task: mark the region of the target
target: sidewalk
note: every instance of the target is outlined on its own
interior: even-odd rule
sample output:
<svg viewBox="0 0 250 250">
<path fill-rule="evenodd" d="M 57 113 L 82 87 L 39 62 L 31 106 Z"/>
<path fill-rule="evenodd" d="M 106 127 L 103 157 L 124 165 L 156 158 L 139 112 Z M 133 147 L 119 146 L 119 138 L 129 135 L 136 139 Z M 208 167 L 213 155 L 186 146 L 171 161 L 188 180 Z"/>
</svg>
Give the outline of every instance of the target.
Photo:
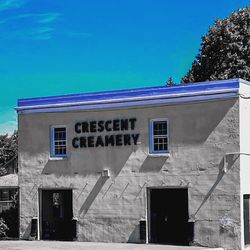
<svg viewBox="0 0 250 250">
<path fill-rule="evenodd" d="M 177 246 L 161 245 L 147 244 L 113 243 L 104 243 L 82 242 L 74 242 L 52 241 L 0 241 L 0 249 L 3 250 L 51 250 L 49 249 L 56 250 L 71 250 L 69 249 L 76 250 L 207 250 L 212 248 L 195 247 L 189 246 Z M 223 250 L 223 248 L 213 248 L 213 250 Z"/>
</svg>

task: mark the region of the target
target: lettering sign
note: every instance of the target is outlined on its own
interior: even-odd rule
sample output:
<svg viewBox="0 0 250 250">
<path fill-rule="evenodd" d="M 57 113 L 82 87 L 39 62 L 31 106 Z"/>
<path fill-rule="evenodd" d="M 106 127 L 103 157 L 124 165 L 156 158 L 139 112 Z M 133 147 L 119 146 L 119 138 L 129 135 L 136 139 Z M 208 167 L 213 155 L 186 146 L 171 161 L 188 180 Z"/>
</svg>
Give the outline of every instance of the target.
<svg viewBox="0 0 250 250">
<path fill-rule="evenodd" d="M 129 131 L 134 131 L 136 124 L 136 118 L 131 118 L 127 119 L 123 119 L 107 120 L 77 122 L 74 127 L 75 131 L 79 136 L 73 138 L 72 143 L 73 148 L 86 148 L 97 147 L 118 146 L 137 145 L 138 140 L 140 135 L 137 133 L 129 133 Z M 105 132 L 105 135 L 100 134 Z M 114 133 L 118 131 L 120 133 Z M 93 133 L 99 133 L 94 135 Z"/>
</svg>

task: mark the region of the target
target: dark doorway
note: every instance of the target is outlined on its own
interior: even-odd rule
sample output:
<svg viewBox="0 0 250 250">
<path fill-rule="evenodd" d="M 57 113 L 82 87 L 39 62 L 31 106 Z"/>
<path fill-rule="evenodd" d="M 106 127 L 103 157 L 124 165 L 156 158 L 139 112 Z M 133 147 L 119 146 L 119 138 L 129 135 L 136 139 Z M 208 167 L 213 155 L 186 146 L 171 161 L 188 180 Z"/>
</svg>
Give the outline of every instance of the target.
<svg viewBox="0 0 250 250">
<path fill-rule="evenodd" d="M 41 234 L 43 240 L 72 240 L 72 218 L 73 214 L 72 209 L 72 190 L 41 190 L 41 206 L 42 236 Z"/>
<path fill-rule="evenodd" d="M 152 188 L 148 189 L 149 207 L 149 241 L 152 243 L 168 244 L 177 245 L 188 245 L 190 240 L 189 234 L 188 223 L 188 190 L 179 188 L 169 188 L 161 189 Z"/>
<path fill-rule="evenodd" d="M 249 211 L 250 205 L 250 195 L 246 194 L 244 194 L 243 197 L 243 201 L 244 201 L 243 205 L 244 213 L 244 241 L 245 245 L 249 245 L 250 243 L 250 215 Z"/>
</svg>

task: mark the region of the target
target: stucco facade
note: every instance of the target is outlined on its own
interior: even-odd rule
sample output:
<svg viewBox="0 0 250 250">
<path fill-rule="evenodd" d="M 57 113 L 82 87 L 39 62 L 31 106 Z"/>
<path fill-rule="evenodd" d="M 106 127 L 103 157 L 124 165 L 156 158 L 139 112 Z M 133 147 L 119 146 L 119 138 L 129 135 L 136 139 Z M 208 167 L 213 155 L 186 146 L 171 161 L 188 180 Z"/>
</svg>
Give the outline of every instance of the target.
<svg viewBox="0 0 250 250">
<path fill-rule="evenodd" d="M 168 102 L 110 107 L 98 107 L 94 109 L 57 110 L 42 112 L 24 112 L 32 108 L 18 109 L 19 153 L 20 226 L 20 238 L 26 239 L 30 237 L 31 221 L 33 217 L 38 217 L 38 239 L 41 239 L 42 222 L 41 224 L 41 190 L 72 190 L 72 202 L 73 216 L 77 221 L 77 241 L 129 242 L 143 242 L 140 238 L 140 221 L 146 220 L 146 241 L 151 243 L 152 233 L 150 229 L 150 189 L 185 189 L 188 193 L 188 222 L 193 225 L 191 244 L 212 247 L 222 247 L 226 249 L 244 249 L 243 222 L 243 193 L 250 193 L 249 187 L 246 183 L 249 175 L 247 170 L 248 158 L 239 154 L 243 151 L 250 151 L 248 145 L 250 140 L 246 140 L 241 123 L 246 123 L 241 106 L 245 104 L 245 109 L 249 109 L 248 101 L 242 104 L 238 94 L 233 96 L 222 96 L 214 98 L 185 100 L 172 102 Z M 104 136 L 111 134 L 126 134 L 139 134 L 137 142 L 130 145 L 119 144 L 113 146 L 81 147 L 73 147 L 73 139 L 82 135 Z M 149 154 L 150 120 L 165 117 L 168 121 L 169 152 L 162 154 Z M 123 119 L 136 119 L 133 129 L 129 128 L 125 131 L 108 131 L 88 133 L 76 133 L 75 125 L 82 122 Z M 67 158 L 51 157 L 51 126 L 62 125 L 67 128 Z M 109 170 L 109 176 L 103 176 L 104 170 Z M 246 143 L 242 147 L 240 141 L 245 139 Z M 162 202 L 167 204 L 168 200 L 163 197 Z M 221 89 L 221 95 L 229 91 Z M 231 81 L 225 82 L 230 85 Z M 192 93 L 191 98 L 196 94 Z"/>
</svg>

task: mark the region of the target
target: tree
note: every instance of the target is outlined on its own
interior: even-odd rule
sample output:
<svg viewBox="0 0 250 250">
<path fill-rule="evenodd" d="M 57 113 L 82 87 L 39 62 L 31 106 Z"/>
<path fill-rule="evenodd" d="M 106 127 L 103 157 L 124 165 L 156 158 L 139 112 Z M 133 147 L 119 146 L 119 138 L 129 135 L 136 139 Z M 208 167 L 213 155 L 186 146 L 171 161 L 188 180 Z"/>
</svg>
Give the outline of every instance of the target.
<svg viewBox="0 0 250 250">
<path fill-rule="evenodd" d="M 225 19 L 217 20 L 213 26 L 209 28 L 207 35 L 202 37 L 202 41 L 201 48 L 198 55 L 196 56 L 196 60 L 192 63 L 192 67 L 182 79 L 183 83 L 195 82 L 224 79 L 237 78 L 242 78 L 246 80 L 250 80 L 250 7 L 246 7 L 248 8 L 240 9 Z"/>
<path fill-rule="evenodd" d="M 167 86 L 175 86 L 175 84 L 172 78 L 173 77 L 169 77 L 169 78 L 166 83 Z"/>
<path fill-rule="evenodd" d="M 9 136 L 7 134 L 5 135 L 0 135 L 0 167 L 2 166 L 10 160 L 15 156 L 17 155 L 17 132 L 14 132 L 13 135 Z"/>
</svg>

